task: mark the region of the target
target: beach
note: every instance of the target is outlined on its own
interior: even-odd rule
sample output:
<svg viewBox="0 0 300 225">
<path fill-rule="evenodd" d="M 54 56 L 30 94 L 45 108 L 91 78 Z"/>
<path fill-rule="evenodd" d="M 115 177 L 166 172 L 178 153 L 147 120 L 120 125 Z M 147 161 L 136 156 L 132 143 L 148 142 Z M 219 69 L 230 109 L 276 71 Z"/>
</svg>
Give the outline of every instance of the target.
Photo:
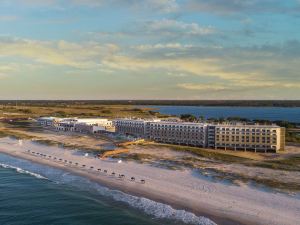
<svg viewBox="0 0 300 225">
<path fill-rule="evenodd" d="M 0 138 L 0 152 L 6 154 L 41 164 L 65 170 L 77 175 L 82 176 L 99 183 L 112 189 L 116 189 L 128 194 L 142 197 L 170 205 L 176 209 L 183 209 L 198 216 L 203 216 L 210 219 L 218 224 L 272 224 L 276 225 L 289 224 L 297 224 L 300 219 L 300 199 L 294 196 L 290 196 L 286 194 L 258 189 L 247 186 L 240 186 L 208 180 L 192 169 L 178 170 L 171 170 L 152 166 L 147 164 L 143 164 L 130 161 L 121 163 L 117 160 L 103 159 L 96 158 L 90 155 L 86 156 L 83 152 L 79 151 L 37 144 L 29 140 L 19 142 L 18 140 L 7 138 Z M 123 174 L 125 178 L 119 178 L 119 174 Z M 134 177 L 134 182 L 130 179 Z M 211 223 L 208 219 L 207 224 Z M 107 169 L 107 173 L 103 172 Z M 145 183 L 141 182 L 145 179 Z"/>
</svg>

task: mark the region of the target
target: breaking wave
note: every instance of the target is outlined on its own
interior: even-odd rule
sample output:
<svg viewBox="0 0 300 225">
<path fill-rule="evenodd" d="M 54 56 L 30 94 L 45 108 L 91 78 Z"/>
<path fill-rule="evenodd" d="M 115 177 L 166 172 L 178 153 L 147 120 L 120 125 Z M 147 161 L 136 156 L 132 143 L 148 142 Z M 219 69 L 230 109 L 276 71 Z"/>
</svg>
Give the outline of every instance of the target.
<svg viewBox="0 0 300 225">
<path fill-rule="evenodd" d="M 0 165 L 1 167 L 14 169 L 18 172 L 28 174 L 40 179 L 48 179 L 58 184 L 64 184 L 72 186 L 84 191 L 90 191 L 93 193 L 97 193 L 101 196 L 103 196 L 125 204 L 144 212 L 144 213 L 153 217 L 156 219 L 163 219 L 172 220 L 181 223 L 199 225 L 215 225 L 215 223 L 206 217 L 198 216 L 190 212 L 183 210 L 177 210 L 173 208 L 169 205 L 153 201 L 149 199 L 142 197 L 133 196 L 117 190 L 110 189 L 90 180 L 80 176 L 74 175 L 68 172 L 47 166 L 34 163 L 21 159 L 1 154 L 0 155 Z M 5 162 L 11 164 L 9 165 L 2 163 L 4 158 Z"/>
<path fill-rule="evenodd" d="M 19 173 L 26 174 L 33 176 L 39 179 L 47 179 L 47 178 L 39 174 L 35 173 L 25 170 L 24 170 L 21 168 L 5 164 L 0 163 L 0 167 L 5 168 L 13 169 L 17 172 Z"/>
</svg>

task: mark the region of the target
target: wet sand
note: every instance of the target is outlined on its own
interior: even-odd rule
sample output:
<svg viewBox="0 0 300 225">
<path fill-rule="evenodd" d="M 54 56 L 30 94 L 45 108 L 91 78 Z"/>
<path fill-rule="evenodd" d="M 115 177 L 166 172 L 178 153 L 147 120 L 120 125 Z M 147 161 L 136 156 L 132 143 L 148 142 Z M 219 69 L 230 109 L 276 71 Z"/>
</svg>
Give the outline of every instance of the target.
<svg viewBox="0 0 300 225">
<path fill-rule="evenodd" d="M 103 160 L 92 157 L 85 157 L 82 153 L 61 148 L 38 145 L 30 141 L 24 141 L 21 146 L 17 140 L 13 140 L 8 138 L 2 138 L 0 141 L 0 152 L 32 161 L 38 163 L 66 170 L 75 174 L 86 177 L 103 185 L 137 196 L 142 196 L 155 201 L 165 203 L 170 205 L 177 209 L 184 209 L 194 213 L 199 216 L 204 216 L 209 218 L 219 224 L 271 224 L 277 225 L 288 224 L 297 224 L 300 219 L 300 200 L 284 194 L 267 192 L 251 188 L 247 186 L 242 187 L 213 182 L 205 179 L 192 170 L 176 171 L 159 168 L 144 164 L 140 164 L 133 162 L 124 162 L 120 163 L 110 160 Z M 124 174 L 126 178 L 122 179 L 117 178 L 119 174 Z M 36 152 L 47 155 L 46 157 L 37 155 Z M 142 184 L 140 179 L 144 179 L 146 183 Z M 135 177 L 135 181 L 130 180 L 131 177 Z M 115 172 L 115 177 L 110 173 Z M 60 158 L 64 162 L 59 162 Z M 81 165 L 86 165 L 84 169 Z M 107 174 L 102 171 L 107 170 Z M 101 172 L 97 170 L 101 168 Z M 64 160 L 68 161 L 66 164 Z"/>
</svg>

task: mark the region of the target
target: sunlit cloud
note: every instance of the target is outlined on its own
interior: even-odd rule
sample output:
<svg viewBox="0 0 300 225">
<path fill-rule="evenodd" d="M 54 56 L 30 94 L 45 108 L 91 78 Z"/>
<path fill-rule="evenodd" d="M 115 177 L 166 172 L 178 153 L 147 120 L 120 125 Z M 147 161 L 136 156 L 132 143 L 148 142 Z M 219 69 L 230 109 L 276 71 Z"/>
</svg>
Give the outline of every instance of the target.
<svg viewBox="0 0 300 225">
<path fill-rule="evenodd" d="M 7 56 L 13 56 L 22 57 L 33 60 L 38 63 L 42 63 L 54 65 L 62 65 L 80 68 L 87 68 L 93 66 L 97 61 L 100 62 L 100 58 L 111 54 L 116 51 L 117 51 L 118 47 L 112 44 L 100 45 L 96 43 L 91 42 L 80 44 L 65 41 L 51 42 L 23 39 L 8 39 L 0 41 L 0 52 L 2 57 Z"/>
<path fill-rule="evenodd" d="M 93 95 L 128 98 L 139 96 L 145 98 L 174 98 L 178 99 L 217 98 L 300 98 L 300 76 L 299 71 L 300 49 L 299 29 L 300 25 L 300 4 L 298 0 L 238 0 L 234 1 L 224 0 L 100 0 L 3 0 L 0 4 L 1 9 L 0 54 L 0 94 L 14 93 L 6 87 L 23 82 L 24 93 L 32 94 L 40 85 L 44 87 L 45 96 L 72 96 L 77 91 L 79 96 L 84 95 L 85 98 L 97 98 Z M 66 94 L 71 82 L 73 89 Z M 16 93 L 20 92 L 18 88 L 12 87 Z"/>
</svg>

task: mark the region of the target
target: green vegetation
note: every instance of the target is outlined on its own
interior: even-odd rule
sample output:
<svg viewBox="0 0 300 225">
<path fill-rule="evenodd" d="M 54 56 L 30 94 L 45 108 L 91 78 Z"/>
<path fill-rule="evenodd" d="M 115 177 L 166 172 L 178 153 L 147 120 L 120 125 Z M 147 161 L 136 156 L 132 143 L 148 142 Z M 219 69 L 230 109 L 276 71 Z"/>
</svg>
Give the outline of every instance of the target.
<svg viewBox="0 0 300 225">
<path fill-rule="evenodd" d="M 227 163 L 236 163 L 252 167 L 258 167 L 274 169 L 278 170 L 295 171 L 300 171 L 300 154 L 296 154 L 286 158 L 279 157 L 281 158 L 274 160 L 270 160 L 266 154 L 266 159 L 254 159 L 246 155 L 244 157 L 239 155 L 238 156 L 239 151 L 235 156 L 235 152 L 229 151 L 220 150 L 220 151 L 216 150 L 204 149 L 195 147 L 183 146 L 174 145 L 166 144 L 155 143 L 147 146 L 156 146 L 167 147 L 173 150 L 177 151 L 188 152 L 198 156 L 216 161 Z M 198 159 L 192 159 L 191 162 L 198 162 Z M 189 161 L 191 160 L 186 160 Z"/>
<path fill-rule="evenodd" d="M 246 165 L 250 166 L 254 166 L 266 168 L 281 170 L 292 171 L 300 171 L 300 154 L 298 155 L 294 155 L 288 158 L 275 160 L 265 160 L 265 161 L 246 164 Z"/>
<path fill-rule="evenodd" d="M 215 179 L 222 180 L 228 180 L 234 183 L 238 183 L 241 181 L 244 183 L 251 183 L 252 185 L 273 188 L 277 190 L 294 191 L 300 191 L 300 184 L 298 183 L 288 182 L 288 183 L 273 179 L 269 179 L 256 176 L 256 177 L 251 176 L 251 177 L 244 174 L 238 173 L 234 173 L 224 172 L 214 169 L 208 169 L 214 174 L 210 175 Z"/>
<path fill-rule="evenodd" d="M 289 129 L 286 133 L 286 142 L 300 143 L 300 130 L 296 131 L 292 132 L 294 131 L 289 131 Z"/>
<path fill-rule="evenodd" d="M 33 136 L 32 136 L 16 132 L 13 132 L 9 130 L 0 130 L 0 137 L 9 137 L 7 136 L 12 137 L 18 139 L 31 139 L 35 137 Z"/>
<path fill-rule="evenodd" d="M 180 119 L 187 122 L 193 122 L 197 121 L 197 119 L 194 115 L 190 114 L 182 114 L 181 116 L 180 114 Z"/>
<path fill-rule="evenodd" d="M 160 113 L 154 112 L 149 108 L 138 108 L 128 105 L 91 105 L 71 104 L 71 102 L 64 102 L 66 103 L 48 104 L 47 103 L 41 104 L 37 104 L 35 103 L 31 105 L 28 103 L 19 103 L 18 106 L 12 105 L 8 103 L 5 105 L 0 105 L 0 116 L 9 119 L 14 119 L 23 117 L 25 119 L 31 117 L 35 118 L 42 116 L 68 117 L 106 117 L 110 118 L 125 117 L 147 118 L 155 116 L 162 116 Z M 167 117 L 167 115 L 163 115 Z"/>
<path fill-rule="evenodd" d="M 128 160 L 133 160 L 137 161 L 142 162 L 146 160 L 153 159 L 153 156 L 149 154 L 137 153 L 133 153 L 131 154 L 126 154 L 116 155 L 112 157 L 115 158 L 122 158 Z"/>
<path fill-rule="evenodd" d="M 182 151 L 192 153 L 198 156 L 210 159 L 226 162 L 231 163 L 239 163 L 250 160 L 248 159 L 233 155 L 227 154 L 223 151 L 219 151 L 213 150 L 204 149 L 196 147 L 183 146 L 167 144 L 166 144 L 155 143 L 151 145 L 160 146 L 162 146 L 167 147 L 173 150 L 178 151 Z"/>
</svg>

